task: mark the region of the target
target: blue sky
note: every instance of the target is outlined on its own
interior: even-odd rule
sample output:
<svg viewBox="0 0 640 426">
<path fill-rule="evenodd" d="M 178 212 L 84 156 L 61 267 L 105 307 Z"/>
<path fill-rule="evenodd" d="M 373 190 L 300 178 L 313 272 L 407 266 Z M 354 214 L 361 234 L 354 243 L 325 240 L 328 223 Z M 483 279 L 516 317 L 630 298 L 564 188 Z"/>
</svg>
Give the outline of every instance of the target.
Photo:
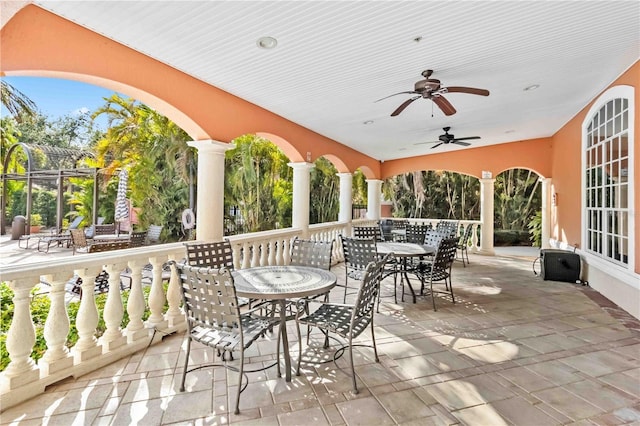
<svg viewBox="0 0 640 426">
<path fill-rule="evenodd" d="M 53 120 L 63 116 L 77 114 L 82 108 L 92 112 L 105 104 L 104 98 L 112 95 L 114 91 L 97 86 L 70 80 L 52 78 L 32 77 L 3 77 L 3 79 L 34 101 L 39 111 Z M 98 120 L 97 125 L 103 128 L 107 127 L 105 118 Z"/>
</svg>

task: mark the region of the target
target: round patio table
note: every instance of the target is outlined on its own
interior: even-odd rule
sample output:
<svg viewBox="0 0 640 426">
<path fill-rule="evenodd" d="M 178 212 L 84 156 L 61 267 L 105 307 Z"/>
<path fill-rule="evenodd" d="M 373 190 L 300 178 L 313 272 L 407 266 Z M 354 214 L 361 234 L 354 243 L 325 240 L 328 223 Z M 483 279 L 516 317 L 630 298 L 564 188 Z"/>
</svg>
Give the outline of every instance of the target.
<svg viewBox="0 0 640 426">
<path fill-rule="evenodd" d="M 407 259 L 413 257 L 422 257 L 435 255 L 437 250 L 435 247 L 412 243 L 398 242 L 378 242 L 376 245 L 377 251 L 380 255 L 384 255 L 388 253 L 393 253 L 395 257 L 399 259 L 402 268 L 401 275 L 401 284 L 404 277 L 411 292 L 413 300 L 413 303 L 416 303 L 416 294 L 409 280 L 407 264 Z"/>
<path fill-rule="evenodd" d="M 232 271 L 237 295 L 243 297 L 276 301 L 280 304 L 280 325 L 282 332 L 283 348 L 285 363 L 285 377 L 287 382 L 291 382 L 291 364 L 286 326 L 286 309 L 287 299 L 294 299 L 322 294 L 331 290 L 336 284 L 337 278 L 334 273 L 322 269 L 300 266 L 264 266 Z"/>
</svg>

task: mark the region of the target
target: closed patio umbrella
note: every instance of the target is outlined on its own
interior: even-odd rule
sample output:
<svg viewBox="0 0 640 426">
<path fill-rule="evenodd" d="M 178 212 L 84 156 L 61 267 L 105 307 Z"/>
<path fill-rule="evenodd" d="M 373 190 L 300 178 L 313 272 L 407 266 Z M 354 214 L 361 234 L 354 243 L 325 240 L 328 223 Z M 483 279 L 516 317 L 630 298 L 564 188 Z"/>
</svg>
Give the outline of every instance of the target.
<svg viewBox="0 0 640 426">
<path fill-rule="evenodd" d="M 119 181 L 116 198 L 116 202 L 114 218 L 117 223 L 118 221 L 118 233 L 120 228 L 120 223 L 129 220 L 129 206 L 127 200 L 128 172 L 126 169 L 122 169 L 119 174 Z"/>
</svg>

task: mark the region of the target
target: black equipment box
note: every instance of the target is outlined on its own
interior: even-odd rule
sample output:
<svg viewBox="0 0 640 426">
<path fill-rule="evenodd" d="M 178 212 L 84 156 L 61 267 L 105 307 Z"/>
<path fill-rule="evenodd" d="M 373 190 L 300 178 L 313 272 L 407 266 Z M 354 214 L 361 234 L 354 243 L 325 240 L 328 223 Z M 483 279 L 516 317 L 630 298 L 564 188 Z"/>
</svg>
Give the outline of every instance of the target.
<svg viewBox="0 0 640 426">
<path fill-rule="evenodd" d="M 564 250 L 544 249 L 540 251 L 541 273 L 543 280 L 561 281 L 575 283 L 580 281 L 581 269 L 581 260 L 579 254 Z"/>
</svg>

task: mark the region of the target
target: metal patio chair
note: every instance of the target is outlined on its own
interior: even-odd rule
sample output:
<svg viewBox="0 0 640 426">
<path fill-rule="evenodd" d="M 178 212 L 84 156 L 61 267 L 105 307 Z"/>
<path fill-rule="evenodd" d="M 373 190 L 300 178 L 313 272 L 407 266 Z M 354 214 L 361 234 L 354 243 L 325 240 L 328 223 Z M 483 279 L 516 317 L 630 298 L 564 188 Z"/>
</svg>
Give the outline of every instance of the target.
<svg viewBox="0 0 640 426">
<path fill-rule="evenodd" d="M 216 350 L 223 364 L 212 364 L 239 371 L 234 414 L 239 414 L 240 393 L 247 387 L 248 379 L 243 387 L 245 351 L 260 337 L 279 323 L 279 319 L 252 316 L 252 310 L 241 314 L 236 294 L 233 277 L 228 269 L 216 269 L 175 263 L 180 279 L 182 296 L 187 323 L 185 360 L 180 387 L 182 393 L 185 389 L 186 373 L 213 365 L 198 366 L 188 370 L 192 341 L 199 342 Z M 239 367 L 229 365 L 229 361 L 233 361 L 233 352 L 239 352 Z M 276 356 L 279 360 L 279 344 Z"/>
<path fill-rule="evenodd" d="M 302 356 L 302 341 L 300 325 L 305 325 L 318 328 L 326 335 L 334 333 L 347 340 L 346 345 L 334 353 L 334 360 L 348 348 L 354 392 L 358 393 L 353 360 L 353 347 L 363 345 L 355 345 L 352 340 L 356 338 L 371 324 L 372 345 L 376 362 L 379 362 L 377 351 L 373 321 L 375 305 L 377 299 L 385 265 L 391 258 L 393 254 L 389 254 L 374 262 L 370 262 L 365 269 L 361 284 L 358 290 L 358 295 L 353 305 L 321 302 L 311 299 L 301 299 L 298 303 L 296 322 L 299 352 L 297 368 L 297 374 L 299 375 Z M 308 315 L 308 304 L 320 304 L 319 308 Z"/>
</svg>

